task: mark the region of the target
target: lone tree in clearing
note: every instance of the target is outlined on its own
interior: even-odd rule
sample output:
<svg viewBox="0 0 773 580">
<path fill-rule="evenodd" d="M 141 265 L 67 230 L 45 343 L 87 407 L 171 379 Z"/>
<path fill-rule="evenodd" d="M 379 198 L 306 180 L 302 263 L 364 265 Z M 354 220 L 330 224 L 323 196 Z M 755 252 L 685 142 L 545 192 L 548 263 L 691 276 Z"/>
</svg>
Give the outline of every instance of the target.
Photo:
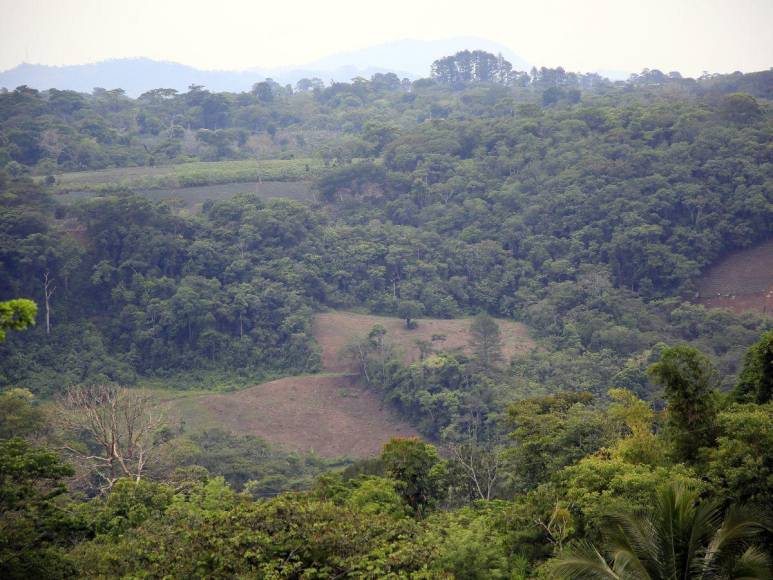
<svg viewBox="0 0 773 580">
<path fill-rule="evenodd" d="M 492 317 L 485 313 L 480 313 L 473 320 L 470 327 L 471 341 L 470 345 L 472 349 L 473 353 L 481 367 L 486 370 L 493 370 L 503 363 L 502 344 L 501 332 L 497 323 Z"/>
<path fill-rule="evenodd" d="M 424 307 L 420 302 L 412 300 L 402 300 L 398 308 L 398 316 L 406 321 L 406 329 L 412 329 L 416 327 L 416 323 L 414 319 L 418 318 L 423 313 Z"/>
</svg>

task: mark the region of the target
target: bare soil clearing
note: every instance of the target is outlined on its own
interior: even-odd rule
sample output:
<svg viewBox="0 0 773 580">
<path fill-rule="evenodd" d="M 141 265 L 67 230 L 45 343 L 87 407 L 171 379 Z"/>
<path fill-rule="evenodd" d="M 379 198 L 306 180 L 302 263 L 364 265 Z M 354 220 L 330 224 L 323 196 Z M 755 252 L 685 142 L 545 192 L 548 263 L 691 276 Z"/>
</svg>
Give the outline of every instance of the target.
<svg viewBox="0 0 773 580">
<path fill-rule="evenodd" d="M 469 329 L 472 319 L 417 319 L 417 329 L 407 330 L 403 319 L 361 314 L 344 311 L 332 311 L 316 314 L 312 327 L 313 333 L 322 350 L 322 365 L 327 370 L 343 371 L 350 367 L 349 363 L 341 357 L 342 351 L 348 343 L 354 339 L 366 336 L 375 324 L 381 324 L 387 331 L 387 340 L 398 347 L 403 354 L 405 362 L 412 362 L 418 359 L 419 351 L 415 341 L 420 340 L 431 342 L 433 335 L 444 335 L 447 340 L 433 342 L 435 350 L 448 351 L 459 349 L 466 350 L 470 339 Z M 528 352 L 535 346 L 525 325 L 512 321 L 499 319 L 498 322 L 502 337 L 504 355 L 506 359 Z"/>
<path fill-rule="evenodd" d="M 710 268 L 698 281 L 698 295 L 695 301 L 708 307 L 730 309 L 738 313 L 753 311 L 773 316 L 773 239 L 752 248 L 732 253 Z"/>
<path fill-rule="evenodd" d="M 359 458 L 377 455 L 392 436 L 418 436 L 417 432 L 393 413 L 374 393 L 357 384 L 356 377 L 349 375 L 316 375 L 286 378 L 262 384 L 235 393 L 204 395 L 170 401 L 171 414 L 185 419 L 186 425 L 197 430 L 216 427 L 241 434 L 253 434 L 292 450 L 315 453 L 324 457 L 350 456 Z"/>
<path fill-rule="evenodd" d="M 348 362 L 339 358 L 339 353 L 348 342 L 357 337 L 365 336 L 375 324 L 382 324 L 387 330 L 387 336 L 404 354 L 406 361 L 414 360 L 419 356 L 415 340 L 431 341 L 433 335 L 446 335 L 446 341 L 434 343 L 436 349 L 446 351 L 465 348 L 469 340 L 470 319 L 445 320 L 437 319 L 419 319 L 417 329 L 407 330 L 401 319 L 339 311 L 317 314 L 313 322 L 314 335 L 322 348 L 324 370 L 339 373 L 291 377 L 265 383 L 234 393 L 190 396 L 169 401 L 170 415 L 184 420 L 189 431 L 220 428 L 239 434 L 253 434 L 292 450 L 315 453 L 324 457 L 350 456 L 358 458 L 377 455 L 388 440 L 396 436 L 417 436 L 418 432 L 379 399 L 378 394 L 358 383 L 356 375 L 346 373 Z M 524 325 L 511 321 L 499 320 L 505 355 L 510 357 L 530 351 L 534 346 Z"/>
</svg>

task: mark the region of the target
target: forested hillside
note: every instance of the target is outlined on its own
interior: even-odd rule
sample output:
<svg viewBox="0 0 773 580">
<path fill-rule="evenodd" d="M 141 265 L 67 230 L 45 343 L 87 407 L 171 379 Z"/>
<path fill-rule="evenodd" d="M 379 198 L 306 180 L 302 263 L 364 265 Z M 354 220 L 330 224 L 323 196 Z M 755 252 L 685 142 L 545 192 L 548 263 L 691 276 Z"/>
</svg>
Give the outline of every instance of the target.
<svg viewBox="0 0 773 580">
<path fill-rule="evenodd" d="M 698 305 L 699 276 L 731 252 L 769 242 L 773 233 L 773 71 L 687 78 L 650 69 L 623 82 L 547 68 L 519 73 L 500 56 L 464 51 L 435 62 L 430 77 L 411 82 L 386 73 L 327 86 L 318 79 L 302 79 L 295 88 L 262 81 L 243 94 L 214 93 L 198 85 L 183 94 L 163 87 L 131 100 L 118 88 L 90 93 L 22 88 L 0 94 L 0 300 L 31 299 L 38 315 L 0 301 L 0 387 L 1 567 L 11 577 L 121 576 L 180 577 L 445 577 L 472 578 L 585 577 L 594 561 L 613 578 L 628 578 L 615 551 L 622 544 L 652 578 L 764 577 L 772 538 L 765 514 L 771 498 L 771 317 Z M 341 336 L 343 369 L 425 438 L 394 439 L 372 460 L 324 459 L 276 447 L 253 435 L 195 426 L 162 415 L 190 393 L 231 391 L 293 374 L 299 381 L 324 369 L 320 333 Z M 643 542 L 622 537 L 636 525 L 655 534 L 678 509 L 700 530 L 680 562 L 701 574 L 667 576 L 658 555 L 635 553 Z M 152 192 L 174 186 L 174 198 L 185 201 L 187 186 L 240 183 L 244 190 L 188 204 L 152 199 Z M 242 423 L 261 421 L 247 391 L 231 399 L 209 394 Z M 334 309 L 391 317 L 353 337 Z M 464 319 L 464 345 L 435 329 L 428 319 Z M 513 331 L 501 318 L 526 325 L 528 349 L 503 345 Z M 721 536 L 723 516 L 745 530 L 742 540 Z M 286 183 L 276 196 L 259 194 L 262 181 Z M 653 536 L 651 545 L 666 551 L 682 540 Z M 633 522 L 610 531 L 609 520 Z"/>
</svg>

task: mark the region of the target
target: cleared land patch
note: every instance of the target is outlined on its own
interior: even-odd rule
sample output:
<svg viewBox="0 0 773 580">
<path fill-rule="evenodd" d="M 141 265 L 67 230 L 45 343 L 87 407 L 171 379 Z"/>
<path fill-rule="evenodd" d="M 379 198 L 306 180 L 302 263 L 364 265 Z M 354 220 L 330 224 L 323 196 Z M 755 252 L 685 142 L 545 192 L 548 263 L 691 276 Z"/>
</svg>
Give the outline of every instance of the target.
<svg viewBox="0 0 773 580">
<path fill-rule="evenodd" d="M 435 343 L 437 350 L 465 349 L 469 341 L 470 318 L 452 320 L 434 319 L 419 319 L 417 329 L 406 330 L 402 319 L 367 315 L 341 311 L 316 314 L 313 324 L 314 336 L 322 347 L 324 370 L 339 373 L 290 377 L 265 383 L 232 393 L 190 395 L 168 401 L 171 417 L 185 420 L 186 429 L 193 431 L 220 428 L 239 434 L 253 434 L 288 449 L 303 452 L 313 452 L 324 457 L 366 457 L 378 454 L 389 439 L 395 436 L 418 436 L 417 431 L 401 418 L 372 391 L 359 384 L 356 375 L 346 373 L 348 363 L 339 359 L 339 353 L 351 339 L 366 335 L 375 324 L 382 324 L 387 330 L 387 337 L 403 352 L 407 362 L 418 357 L 417 339 L 431 341 L 433 335 L 444 334 L 447 340 Z M 502 335 L 505 355 L 510 358 L 534 348 L 525 325 L 507 320 L 498 320 Z"/>
<path fill-rule="evenodd" d="M 361 314 L 345 311 L 333 311 L 316 314 L 312 326 L 314 337 L 321 346 L 323 367 L 328 370 L 346 370 L 350 364 L 340 355 L 345 346 L 354 339 L 366 336 L 375 324 L 381 324 L 387 331 L 387 340 L 400 349 L 406 362 L 418 360 L 419 350 L 416 344 L 417 340 L 432 342 L 432 336 L 442 335 L 447 338 L 443 341 L 437 341 L 432 344 L 437 350 L 448 351 L 459 349 L 467 350 L 470 339 L 469 329 L 472 319 L 417 319 L 417 329 L 407 330 L 403 319 Z M 514 321 L 498 319 L 503 345 L 503 353 L 506 359 L 528 352 L 535 346 L 525 325 Z"/>
<path fill-rule="evenodd" d="M 170 415 L 184 419 L 187 428 L 194 431 L 216 427 L 241 434 L 253 434 L 291 450 L 315 453 L 323 457 L 366 457 L 378 454 L 385 443 L 393 436 L 414 436 L 419 435 L 410 425 L 399 418 L 372 392 L 357 384 L 356 377 L 349 375 L 315 375 L 286 378 L 262 384 L 234 393 L 191 396 L 170 401 Z"/>
<path fill-rule="evenodd" d="M 211 162 L 196 162 L 162 166 L 123 167 L 92 171 L 64 173 L 56 176 L 55 191 L 61 193 L 72 191 L 114 191 L 122 189 L 142 190 L 149 189 L 176 188 L 239 182 L 278 181 L 306 181 L 314 179 L 325 166 L 321 159 L 297 159 L 240 160 Z"/>
<path fill-rule="evenodd" d="M 749 311 L 754 311 L 773 316 L 773 239 L 752 248 L 731 253 L 712 267 L 698 280 L 696 301 L 708 307 L 730 309 L 738 313 Z"/>
<path fill-rule="evenodd" d="M 244 193 L 254 194 L 263 199 L 281 198 L 302 201 L 310 201 L 314 199 L 311 182 L 305 181 L 264 181 L 252 183 L 243 182 L 174 188 L 134 190 L 136 194 L 157 201 L 164 201 L 177 211 L 186 211 L 190 213 L 199 213 L 205 200 L 227 200 Z M 69 192 L 60 195 L 59 199 L 66 202 L 93 197 L 101 194 L 86 190 Z"/>
</svg>

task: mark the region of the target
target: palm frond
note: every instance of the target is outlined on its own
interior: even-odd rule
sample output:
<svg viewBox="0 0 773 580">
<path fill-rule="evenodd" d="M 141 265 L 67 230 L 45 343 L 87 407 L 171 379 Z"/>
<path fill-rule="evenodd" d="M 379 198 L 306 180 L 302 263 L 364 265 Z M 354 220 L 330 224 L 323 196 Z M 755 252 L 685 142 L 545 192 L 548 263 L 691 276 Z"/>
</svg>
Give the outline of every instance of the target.
<svg viewBox="0 0 773 580">
<path fill-rule="evenodd" d="M 768 517 L 748 506 L 733 506 L 727 512 L 723 521 L 714 534 L 705 551 L 702 564 L 704 570 L 714 569 L 721 565 L 723 558 L 740 545 L 742 546 L 747 542 L 754 539 L 762 533 L 773 529 Z"/>
<path fill-rule="evenodd" d="M 730 578 L 733 580 L 770 580 L 773 576 L 771 572 L 771 562 L 768 556 L 759 547 L 753 546 L 748 548 L 738 559 L 734 564 L 732 568 Z"/>
<path fill-rule="evenodd" d="M 601 553 L 589 542 L 578 542 L 562 551 L 551 563 L 550 575 L 557 580 L 585 579 L 590 580 L 619 580 L 623 578 L 614 571 Z"/>
<path fill-rule="evenodd" d="M 628 550 L 616 550 L 612 552 L 613 560 L 613 570 L 622 578 L 629 580 L 652 580 L 651 572 L 647 568 L 647 563 L 643 562 L 636 553 Z"/>
<path fill-rule="evenodd" d="M 707 544 L 714 538 L 722 523 L 722 515 L 721 504 L 716 501 L 706 501 L 696 507 L 689 533 L 684 546 L 685 555 L 684 560 L 686 572 L 698 578 L 707 570 L 706 564 Z"/>
<path fill-rule="evenodd" d="M 618 566 L 618 561 L 629 570 L 637 569 L 639 574 L 645 573 L 649 575 L 654 570 L 658 568 L 659 551 L 657 534 L 651 518 L 651 514 L 619 513 L 609 515 L 605 520 L 607 527 L 604 535 L 609 552 L 612 556 L 615 563 L 614 569 L 623 573 L 623 569 Z"/>
<path fill-rule="evenodd" d="M 686 577 L 688 565 L 685 547 L 688 542 L 695 516 L 695 508 L 698 497 L 697 490 L 678 480 L 662 488 L 657 495 L 652 519 L 656 532 L 656 540 L 658 544 L 658 561 L 659 577 L 664 578 L 681 578 Z"/>
</svg>

